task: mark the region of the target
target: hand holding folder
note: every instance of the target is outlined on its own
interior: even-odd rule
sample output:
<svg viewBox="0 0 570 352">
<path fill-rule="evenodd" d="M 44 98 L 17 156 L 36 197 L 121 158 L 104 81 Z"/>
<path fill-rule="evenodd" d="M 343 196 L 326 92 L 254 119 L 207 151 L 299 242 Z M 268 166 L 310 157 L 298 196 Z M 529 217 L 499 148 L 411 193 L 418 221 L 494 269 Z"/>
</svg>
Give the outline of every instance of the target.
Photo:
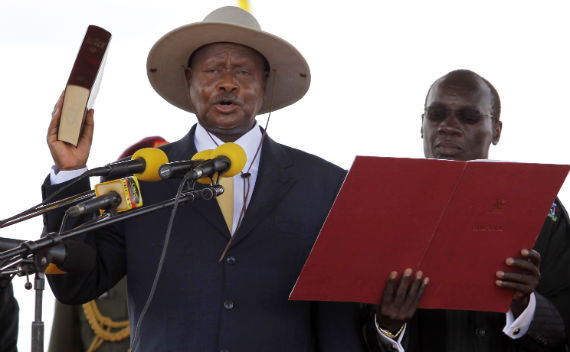
<svg viewBox="0 0 570 352">
<path fill-rule="evenodd" d="M 431 280 L 418 307 L 423 308 L 473 310 L 506 312 L 513 298 L 513 291 L 500 288 L 495 284 L 497 271 L 509 272 L 514 271 L 504 262 L 507 257 L 520 257 L 520 248 L 532 248 L 547 213 L 569 170 L 568 165 L 553 165 L 476 161 L 456 161 L 367 157 L 357 157 L 290 296 L 294 300 L 350 301 L 377 304 L 380 300 L 387 278 L 392 271 L 402 272 L 407 268 L 423 271 Z"/>
</svg>

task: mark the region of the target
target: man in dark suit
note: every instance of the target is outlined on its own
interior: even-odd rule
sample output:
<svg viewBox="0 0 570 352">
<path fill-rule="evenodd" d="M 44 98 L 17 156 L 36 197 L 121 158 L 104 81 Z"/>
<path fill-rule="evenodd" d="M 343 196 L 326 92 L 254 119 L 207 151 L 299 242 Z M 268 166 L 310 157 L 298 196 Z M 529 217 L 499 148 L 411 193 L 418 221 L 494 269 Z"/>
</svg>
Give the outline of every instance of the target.
<svg viewBox="0 0 570 352">
<path fill-rule="evenodd" d="M 292 302 L 288 300 L 289 293 L 345 176 L 345 171 L 317 157 L 274 142 L 256 123 L 256 115 L 277 110 L 298 101 L 309 88 L 310 76 L 308 65 L 300 53 L 284 40 L 262 31 L 254 17 L 239 8 L 225 7 L 212 12 L 204 21 L 178 28 L 162 37 L 151 50 L 147 62 L 149 79 L 156 91 L 175 106 L 196 114 L 199 122 L 180 140 L 162 147 L 170 161 L 188 159 L 197 152 L 214 148 L 225 142 L 236 142 L 246 151 L 247 161 L 242 173 L 230 179 L 225 189 L 226 200 L 197 202 L 181 206 L 173 219 L 169 242 L 164 239 L 172 210 L 166 209 L 131 219 L 84 237 L 97 251 L 97 266 L 87 275 L 69 274 L 48 278 L 56 297 L 64 303 L 75 304 L 90 300 L 108 289 L 127 273 L 129 312 L 133 351 L 360 351 L 364 349 L 357 306 L 345 303 Z M 45 196 L 66 185 L 66 179 L 84 170 L 90 147 L 93 129 L 93 110 L 89 114 L 77 148 L 55 140 L 62 100 L 56 106 L 48 134 L 48 144 L 55 162 L 55 169 L 42 188 Z M 140 182 L 145 205 L 173 198 L 178 188 L 179 179 L 152 183 Z M 45 220 L 46 228 L 56 230 L 61 222 L 61 212 L 52 212 Z M 60 197 L 83 190 L 89 186 L 86 181 L 64 191 Z M 160 275 L 155 288 L 153 281 L 158 271 Z"/>
<path fill-rule="evenodd" d="M 10 279 L 0 277 L 0 352 L 13 352 L 17 351 L 18 326 L 19 308 L 18 304 L 13 294 L 13 288 Z"/>
<path fill-rule="evenodd" d="M 397 283 L 398 273 L 393 272 L 387 282 L 382 299 L 375 312 L 376 328 L 370 323 L 367 330 L 367 341 L 376 349 L 374 345 L 377 341 L 381 350 L 414 352 L 423 351 L 565 351 L 570 311 L 570 224 L 567 213 L 560 202 L 556 200 L 543 226 L 533 249 L 522 249 L 519 258 L 506 258 L 506 264 L 516 270 L 509 272 L 498 271 L 489 275 L 496 275 L 496 285 L 513 291 L 513 300 L 508 313 L 440 310 L 416 310 L 425 289 L 429 290 L 428 281 L 421 272 L 413 273 L 411 269 L 404 271 L 401 282 Z M 426 98 L 421 130 L 425 156 L 431 158 L 459 160 L 486 159 L 491 144 L 499 143 L 502 127 L 500 116 L 500 101 L 496 89 L 486 80 L 472 71 L 459 70 L 448 73 L 433 83 Z"/>
</svg>

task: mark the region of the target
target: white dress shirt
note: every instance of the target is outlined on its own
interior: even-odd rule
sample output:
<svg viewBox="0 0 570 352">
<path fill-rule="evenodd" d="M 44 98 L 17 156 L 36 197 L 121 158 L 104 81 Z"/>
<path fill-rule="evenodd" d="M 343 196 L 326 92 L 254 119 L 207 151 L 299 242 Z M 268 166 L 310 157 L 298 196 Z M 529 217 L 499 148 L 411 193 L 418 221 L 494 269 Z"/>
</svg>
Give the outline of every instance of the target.
<svg viewBox="0 0 570 352">
<path fill-rule="evenodd" d="M 235 233 L 240 215 L 244 202 L 244 190 L 246 186 L 246 181 L 242 176 L 243 173 L 250 172 L 249 181 L 250 185 L 247 197 L 246 207 L 249 205 L 257 177 L 261 153 L 261 148 L 255 160 L 253 158 L 261 141 L 262 133 L 256 121 L 254 127 L 234 142 L 242 147 L 246 153 L 247 159 L 246 163 L 241 173 L 233 177 L 234 187 L 234 200 L 232 228 L 232 235 Z M 199 124 L 197 124 L 194 139 L 194 143 L 198 152 L 209 149 L 214 149 L 225 143 L 211 133 L 210 134 Z"/>
</svg>

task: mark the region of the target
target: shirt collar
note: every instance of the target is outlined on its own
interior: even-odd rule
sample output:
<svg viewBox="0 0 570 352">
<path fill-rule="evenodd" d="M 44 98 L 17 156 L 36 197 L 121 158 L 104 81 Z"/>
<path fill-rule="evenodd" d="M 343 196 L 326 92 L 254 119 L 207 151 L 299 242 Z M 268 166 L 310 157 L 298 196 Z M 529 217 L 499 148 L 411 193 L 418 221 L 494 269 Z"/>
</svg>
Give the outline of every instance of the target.
<svg viewBox="0 0 570 352">
<path fill-rule="evenodd" d="M 260 155 L 258 155 L 254 164 L 250 169 L 250 165 L 261 141 L 262 135 L 261 130 L 258 125 L 257 120 L 254 126 L 246 133 L 234 142 L 242 147 L 246 153 L 247 159 L 246 163 L 243 169 L 245 173 L 248 168 L 250 172 L 258 170 Z M 224 142 L 214 135 L 210 133 L 210 134 L 198 123 L 196 127 L 194 138 L 194 143 L 198 152 L 208 149 L 216 149 L 218 145 L 224 144 Z"/>
</svg>

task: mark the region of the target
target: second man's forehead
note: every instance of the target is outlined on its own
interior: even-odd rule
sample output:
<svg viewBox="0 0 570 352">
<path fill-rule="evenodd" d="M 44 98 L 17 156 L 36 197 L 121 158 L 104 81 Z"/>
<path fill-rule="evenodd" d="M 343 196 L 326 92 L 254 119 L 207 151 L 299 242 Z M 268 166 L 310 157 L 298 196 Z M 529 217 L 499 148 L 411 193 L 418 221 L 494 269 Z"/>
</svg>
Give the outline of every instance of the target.
<svg viewBox="0 0 570 352">
<path fill-rule="evenodd" d="M 199 48 L 192 53 L 188 61 L 188 66 L 191 67 L 200 61 L 200 63 L 211 60 L 225 60 L 230 52 L 232 53 L 232 58 L 239 59 L 250 59 L 260 64 L 263 70 L 267 64 L 265 58 L 255 50 L 246 46 L 239 44 L 222 42 L 220 43 L 216 43 L 208 44 Z"/>
<path fill-rule="evenodd" d="M 492 95 L 490 90 L 484 82 L 464 81 L 460 82 L 442 80 L 435 83 L 429 93 L 426 102 L 426 107 L 441 105 L 457 105 L 475 107 L 479 106 L 480 108 L 487 104 L 491 108 L 492 104 Z"/>
</svg>

